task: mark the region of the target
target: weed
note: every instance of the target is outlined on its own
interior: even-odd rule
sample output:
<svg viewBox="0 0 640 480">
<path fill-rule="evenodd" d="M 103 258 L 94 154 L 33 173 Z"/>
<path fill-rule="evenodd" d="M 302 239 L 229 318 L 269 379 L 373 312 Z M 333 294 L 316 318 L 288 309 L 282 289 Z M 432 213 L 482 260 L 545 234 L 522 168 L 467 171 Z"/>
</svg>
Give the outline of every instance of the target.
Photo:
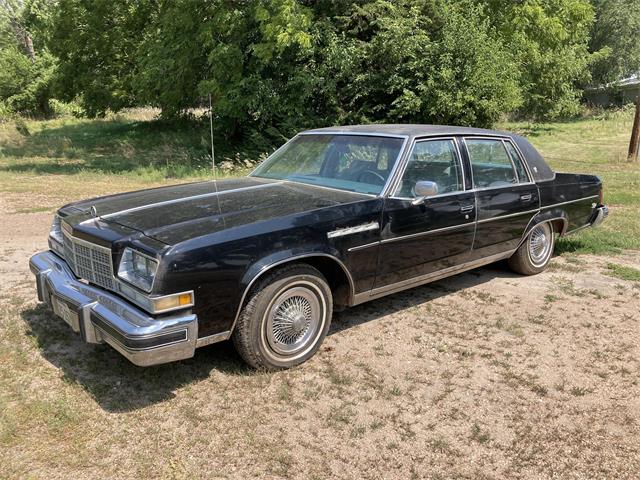
<svg viewBox="0 0 640 480">
<path fill-rule="evenodd" d="M 635 268 L 621 265 L 613 263 L 607 263 L 607 274 L 613 277 L 629 281 L 640 282 L 640 270 Z"/>
</svg>

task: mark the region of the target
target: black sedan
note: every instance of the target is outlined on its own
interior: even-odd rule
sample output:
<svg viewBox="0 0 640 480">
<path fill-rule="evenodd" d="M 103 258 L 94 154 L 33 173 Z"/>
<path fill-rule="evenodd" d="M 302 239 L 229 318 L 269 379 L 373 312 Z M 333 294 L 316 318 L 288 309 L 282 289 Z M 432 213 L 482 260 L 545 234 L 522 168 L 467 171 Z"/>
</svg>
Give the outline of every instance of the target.
<svg viewBox="0 0 640 480">
<path fill-rule="evenodd" d="M 503 259 L 518 273 L 529 275 L 543 271 L 552 256 L 555 238 L 601 222 L 607 214 L 601 181 L 597 176 L 555 173 L 525 138 L 509 133 L 468 128 L 421 125 L 370 125 L 326 128 L 302 132 L 280 148 L 247 177 L 216 182 L 201 182 L 132 192 L 78 202 L 62 207 L 54 218 L 49 239 L 50 250 L 32 256 L 30 266 L 37 278 L 38 296 L 89 343 L 108 343 L 137 365 L 151 365 L 192 357 L 196 348 L 232 338 L 242 357 L 254 367 L 273 369 L 291 367 L 308 359 L 317 351 L 328 330 L 334 309 L 347 307 Z"/>
</svg>

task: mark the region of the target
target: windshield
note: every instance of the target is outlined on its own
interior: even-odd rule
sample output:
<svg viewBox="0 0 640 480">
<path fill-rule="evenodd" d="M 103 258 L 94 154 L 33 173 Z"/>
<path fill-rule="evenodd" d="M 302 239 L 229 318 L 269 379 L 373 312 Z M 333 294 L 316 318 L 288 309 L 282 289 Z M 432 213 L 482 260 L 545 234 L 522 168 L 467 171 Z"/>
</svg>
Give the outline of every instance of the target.
<svg viewBox="0 0 640 480">
<path fill-rule="evenodd" d="M 382 191 L 403 144 L 403 138 L 355 135 L 305 134 L 297 137 L 275 153 L 255 170 L 250 176 L 273 179 L 286 180 L 334 188 L 350 191 L 377 195 Z"/>
</svg>

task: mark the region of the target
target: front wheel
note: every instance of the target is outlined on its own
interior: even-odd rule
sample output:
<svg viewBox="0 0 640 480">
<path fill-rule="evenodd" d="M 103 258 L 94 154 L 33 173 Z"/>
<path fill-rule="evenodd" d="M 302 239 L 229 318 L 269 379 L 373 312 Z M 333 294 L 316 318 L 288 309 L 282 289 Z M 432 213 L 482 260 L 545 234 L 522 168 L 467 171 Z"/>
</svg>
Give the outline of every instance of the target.
<svg viewBox="0 0 640 480">
<path fill-rule="evenodd" d="M 525 275 L 532 275 L 542 272 L 548 264 L 552 256 L 554 247 L 554 232 L 549 222 L 535 226 L 522 244 L 509 259 L 508 263 L 511 269 L 518 273 Z"/>
<path fill-rule="evenodd" d="M 310 265 L 294 264 L 277 270 L 266 276 L 250 294 L 248 300 L 241 313 L 233 335 L 233 341 L 238 352 L 247 363 L 255 368 L 273 370 L 289 368 L 302 363 L 314 355 L 320 346 L 330 326 L 332 310 L 332 297 L 331 290 L 322 274 Z"/>
</svg>

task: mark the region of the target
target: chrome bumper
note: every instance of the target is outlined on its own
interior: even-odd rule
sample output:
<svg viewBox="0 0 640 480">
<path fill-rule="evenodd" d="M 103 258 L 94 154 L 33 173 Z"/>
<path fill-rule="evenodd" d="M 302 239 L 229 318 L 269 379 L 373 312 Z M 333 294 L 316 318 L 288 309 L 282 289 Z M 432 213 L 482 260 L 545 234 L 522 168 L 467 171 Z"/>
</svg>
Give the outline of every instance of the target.
<svg viewBox="0 0 640 480">
<path fill-rule="evenodd" d="M 609 211 L 608 207 L 605 205 L 601 205 L 596 208 L 593 218 L 590 225 L 594 227 L 599 225 L 608 215 Z"/>
<path fill-rule="evenodd" d="M 30 258 L 30 268 L 36 277 L 38 297 L 40 301 L 44 302 L 76 332 L 88 343 L 107 343 L 136 365 L 147 366 L 165 363 L 192 357 L 195 351 L 198 333 L 197 316 L 191 313 L 157 318 L 152 317 L 116 295 L 77 280 L 65 261 L 48 250 L 37 254 Z"/>
</svg>

